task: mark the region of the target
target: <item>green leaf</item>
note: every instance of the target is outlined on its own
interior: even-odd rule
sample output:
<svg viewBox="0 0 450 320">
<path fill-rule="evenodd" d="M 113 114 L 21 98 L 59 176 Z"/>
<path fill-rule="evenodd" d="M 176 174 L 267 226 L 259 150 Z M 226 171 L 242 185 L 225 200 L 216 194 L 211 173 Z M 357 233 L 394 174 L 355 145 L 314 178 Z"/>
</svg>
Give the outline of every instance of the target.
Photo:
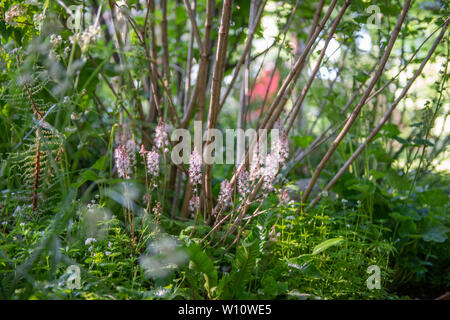
<svg viewBox="0 0 450 320">
<path fill-rule="evenodd" d="M 394 136 L 393 138 L 403 145 L 408 146 L 411 144 L 406 140 L 398 136 Z"/>
<path fill-rule="evenodd" d="M 314 139 L 312 136 L 294 136 L 293 139 L 294 145 L 303 149 L 307 148 Z"/>
<path fill-rule="evenodd" d="M 391 138 L 397 136 L 400 134 L 400 130 L 399 130 L 397 125 L 389 123 L 387 124 L 385 124 L 383 128 L 383 133 L 386 137 L 390 137 Z"/>
<path fill-rule="evenodd" d="M 443 190 L 439 189 L 430 189 L 419 194 L 419 202 L 423 204 L 427 204 L 434 207 L 438 207 L 445 206 L 448 202 L 448 197 L 447 195 Z"/>
<path fill-rule="evenodd" d="M 355 75 L 354 79 L 355 78 L 358 81 L 362 83 L 363 83 L 369 78 L 369 74 L 368 73 L 361 70 Z"/>
<path fill-rule="evenodd" d="M 298 300 L 307 300 L 313 297 L 311 294 L 303 293 L 299 292 L 299 291 L 295 289 L 288 292 L 287 293 L 288 296 L 291 297 L 292 297 Z"/>
<path fill-rule="evenodd" d="M 105 156 L 100 157 L 95 163 L 92 167 L 93 169 L 102 170 L 100 171 L 105 171 L 106 167 L 108 163 L 109 157 L 105 155 Z"/>
<path fill-rule="evenodd" d="M 450 229 L 442 225 L 436 225 L 430 229 L 422 234 L 423 239 L 428 242 L 436 242 L 441 243 L 445 242 L 448 238 L 447 234 L 450 230 Z"/>
<path fill-rule="evenodd" d="M 418 138 L 414 138 L 412 142 L 417 146 L 434 146 L 434 144 L 430 141 L 426 139 Z"/>
<path fill-rule="evenodd" d="M 411 235 L 415 234 L 417 231 L 417 226 L 413 219 L 411 218 L 401 223 L 399 228 L 398 231 L 400 237 L 408 237 Z"/>
<path fill-rule="evenodd" d="M 87 181 L 96 181 L 101 179 L 103 179 L 99 176 L 93 171 L 89 169 L 88 169 L 81 174 L 81 179 L 78 181 L 71 184 L 71 187 L 77 189 Z"/>
<path fill-rule="evenodd" d="M 276 280 L 273 276 L 269 274 L 265 274 L 262 279 L 261 281 L 262 289 L 264 293 L 265 298 L 275 297 L 287 291 L 288 287 L 288 286 L 287 282 L 280 282 Z"/>
<path fill-rule="evenodd" d="M 312 254 L 312 255 L 316 255 L 324 251 L 330 247 L 339 244 L 339 243 L 344 240 L 341 238 L 333 238 L 325 241 L 314 247 Z"/>
<path fill-rule="evenodd" d="M 370 153 L 374 154 L 375 157 L 377 161 L 384 162 L 393 162 L 394 160 L 393 158 L 389 156 L 384 148 L 380 146 L 377 146 L 377 147 L 370 151 Z"/>
<path fill-rule="evenodd" d="M 246 284 L 249 280 L 256 266 L 256 261 L 259 250 L 259 242 L 257 236 L 252 233 L 249 236 L 237 250 L 235 261 L 233 262 L 231 275 L 227 281 L 221 282 L 221 286 L 222 294 L 221 299 L 235 299 L 238 294 L 243 292 Z"/>
<path fill-rule="evenodd" d="M 217 278 L 218 280 L 217 272 L 212 261 L 208 256 L 201 248 L 197 243 L 191 242 L 187 247 L 188 252 L 190 256 L 191 264 L 192 268 L 196 271 L 203 273 L 205 278 L 205 288 L 210 294 L 213 287 L 217 287 Z"/>
<path fill-rule="evenodd" d="M 355 184 L 357 185 L 350 186 L 349 189 L 358 191 L 364 194 L 365 194 L 369 193 L 370 189 L 370 186 L 366 184 Z"/>
<path fill-rule="evenodd" d="M 396 222 L 403 222 L 408 220 L 412 220 L 412 217 L 400 214 L 399 212 L 392 212 L 388 214 L 390 215 L 389 216 L 393 218 Z"/>
<path fill-rule="evenodd" d="M 307 255 L 303 255 L 296 258 L 290 259 L 288 261 L 288 266 L 295 269 L 300 270 L 303 274 L 309 278 L 315 279 L 319 279 L 323 277 L 323 276 L 318 268 L 312 263 L 308 261 L 306 261 L 314 255 L 308 254 Z"/>
<path fill-rule="evenodd" d="M 84 181 L 95 181 L 101 179 L 96 173 L 91 170 L 87 170 L 82 173 L 82 177 Z"/>
<path fill-rule="evenodd" d="M 369 171 L 370 175 L 376 180 L 384 177 L 386 174 L 387 173 L 383 172 L 372 169 L 372 170 Z"/>
</svg>

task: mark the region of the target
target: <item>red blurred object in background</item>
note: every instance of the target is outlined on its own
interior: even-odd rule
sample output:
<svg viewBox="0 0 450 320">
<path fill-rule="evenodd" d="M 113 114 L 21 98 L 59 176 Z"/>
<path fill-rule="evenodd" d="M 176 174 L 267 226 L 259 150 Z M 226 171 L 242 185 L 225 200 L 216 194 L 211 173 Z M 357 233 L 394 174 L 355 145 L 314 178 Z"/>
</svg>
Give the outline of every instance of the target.
<svg viewBox="0 0 450 320">
<path fill-rule="evenodd" d="M 253 89 L 250 93 L 250 103 L 257 101 L 263 101 L 268 89 L 268 96 L 267 100 L 270 101 L 272 100 L 274 95 L 278 88 L 280 76 L 278 70 L 276 68 L 271 82 L 270 82 L 273 69 L 264 69 L 262 76 L 257 79 Z"/>
<path fill-rule="evenodd" d="M 273 70 L 272 68 L 265 68 L 263 71 L 261 76 L 257 79 L 252 91 L 250 93 L 250 103 L 257 103 L 261 104 L 264 100 L 267 91 L 267 102 L 264 106 L 260 105 L 254 110 L 247 114 L 247 122 L 252 121 L 260 117 L 261 113 L 266 110 L 268 104 L 273 100 L 274 96 L 278 89 L 280 77 L 278 70 L 279 69 L 275 69 L 272 80 L 271 77 Z"/>
</svg>

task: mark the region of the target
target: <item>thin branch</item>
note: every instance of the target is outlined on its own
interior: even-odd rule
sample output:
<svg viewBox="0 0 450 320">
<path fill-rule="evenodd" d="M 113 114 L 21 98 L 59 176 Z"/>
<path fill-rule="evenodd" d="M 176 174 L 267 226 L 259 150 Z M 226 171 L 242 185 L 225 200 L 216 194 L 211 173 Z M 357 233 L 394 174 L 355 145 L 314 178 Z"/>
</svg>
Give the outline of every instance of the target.
<svg viewBox="0 0 450 320">
<path fill-rule="evenodd" d="M 195 16 L 188 1 L 189 0 L 184 0 L 184 2 L 185 8 L 188 14 L 189 18 L 191 22 L 192 29 L 198 46 L 199 51 L 202 53 L 203 49 L 204 49 L 202 43 L 198 27 L 197 23 L 195 19 Z"/>
<path fill-rule="evenodd" d="M 185 78 L 184 107 L 183 114 L 185 115 L 187 111 L 190 96 L 191 82 L 192 65 L 193 57 L 193 49 L 194 35 L 194 31 L 191 27 L 190 36 L 188 50 L 186 68 Z M 195 17 L 196 13 L 196 0 L 194 0 L 192 4 L 193 6 L 192 11 L 193 9 L 194 15 Z"/>
<path fill-rule="evenodd" d="M 309 184 L 302 197 L 302 203 L 306 202 L 319 176 L 321 171 L 345 136 L 356 119 L 375 85 L 382 73 L 395 43 L 409 8 L 410 0 L 406 0 L 396 26 L 389 41 L 388 45 L 381 60 L 378 68 L 368 87 L 362 97 L 346 124 L 332 144 L 314 172 Z"/>
<path fill-rule="evenodd" d="M 261 128 L 270 130 L 276 120 L 284 107 L 284 103 L 287 101 L 287 95 L 285 94 L 290 84 L 295 82 L 303 67 L 310 50 L 321 31 L 324 27 L 336 5 L 337 0 L 333 0 L 320 24 L 317 26 L 315 31 L 312 36 L 309 40 L 303 52 L 294 65 L 291 71 L 283 83 L 277 94 L 262 123 Z M 274 113 L 275 111 L 275 116 L 271 117 Z M 279 103 L 284 99 L 283 103 Z"/>
<path fill-rule="evenodd" d="M 287 100 L 286 93 L 291 82 L 295 82 L 303 67 L 307 56 L 310 50 L 321 31 L 324 27 L 336 5 L 337 1 L 333 0 L 328 9 L 324 17 L 309 40 L 305 49 L 292 68 L 290 72 L 280 88 L 260 127 L 258 128 L 270 130 L 277 119 Z M 250 153 L 254 148 L 258 139 L 254 139 L 247 152 L 244 160 L 236 171 L 237 173 L 248 164 Z M 236 182 L 237 174 L 234 174 L 231 179 L 230 182 L 233 187 Z M 278 110 L 273 118 L 272 116 L 277 107 L 279 111 Z M 271 118 L 272 118 L 272 122 L 268 123 Z M 283 98 L 284 100 L 280 105 Z"/>
<path fill-rule="evenodd" d="M 427 55 L 413 76 L 408 82 L 400 94 L 392 104 L 377 125 L 371 132 L 364 142 L 360 144 L 356 151 L 352 155 L 346 162 L 338 172 L 332 179 L 324 189 L 325 192 L 331 189 L 331 188 L 344 173 L 348 168 L 353 161 L 358 157 L 367 145 L 375 136 L 381 129 L 386 122 L 390 117 L 392 113 L 399 103 L 405 96 L 414 82 L 417 78 L 422 72 L 425 66 L 433 54 L 443 37 L 447 30 L 445 26 L 441 31 Z M 316 197 L 310 204 L 308 208 L 310 208 L 317 204 L 321 197 L 323 193 L 319 193 Z M 444 25 L 448 25 L 449 21 L 448 17 Z"/>
<path fill-rule="evenodd" d="M 195 103 L 198 103 L 197 119 L 203 122 L 204 108 L 206 100 L 206 86 L 208 81 L 207 76 L 209 63 L 210 47 L 211 41 L 210 36 L 213 16 L 214 6 L 214 0 L 207 0 L 207 9 L 206 14 L 205 29 L 203 49 L 201 52 L 201 56 L 196 84 L 195 83 L 194 91 L 181 124 L 181 128 L 187 128 L 189 122 L 192 118 L 194 111 Z"/>
<path fill-rule="evenodd" d="M 164 76 L 166 85 L 167 87 L 170 82 L 170 77 L 169 58 L 168 39 L 167 18 L 167 0 L 161 0 L 162 17 L 161 26 L 162 37 L 163 53 Z M 169 88 L 168 87 L 170 93 L 171 91 L 170 86 Z"/>
<path fill-rule="evenodd" d="M 226 56 L 226 51 L 228 42 L 228 38 L 231 19 L 232 7 L 233 0 L 224 0 L 223 4 L 220 27 L 219 30 L 218 40 L 215 63 L 212 80 L 210 104 L 207 129 L 211 129 L 216 127 L 217 118 L 220 104 L 220 95 L 224 69 Z M 212 209 L 213 205 L 211 182 L 212 176 L 212 166 L 207 164 L 205 167 L 205 181 L 204 186 L 206 201 L 206 212 Z M 207 137 L 207 144 L 211 143 L 211 137 Z"/>
<path fill-rule="evenodd" d="M 307 83 L 302 90 L 301 94 L 293 108 L 292 116 L 291 116 L 290 120 L 286 129 L 287 134 L 288 134 L 293 125 L 295 119 L 300 109 L 312 83 L 315 79 L 316 75 L 319 70 L 323 58 L 330 42 L 334 35 L 334 33 L 344 14 L 350 4 L 351 0 L 347 0 L 338 15 L 333 22 L 331 29 L 328 34 L 327 38 L 314 68 L 311 73 L 311 74 Z"/>
<path fill-rule="evenodd" d="M 263 2 L 259 8 L 256 16 L 255 21 L 249 20 L 249 25 L 251 24 L 251 27 L 249 26 L 248 37 L 243 51 L 241 57 L 234 70 L 233 73 L 232 79 L 221 101 L 218 112 L 220 111 L 225 103 L 228 96 L 232 89 L 235 82 L 240 71 L 241 66 L 243 65 L 245 61 L 252 44 L 253 38 L 257 27 L 261 19 L 264 8 L 268 0 L 263 0 Z"/>
</svg>

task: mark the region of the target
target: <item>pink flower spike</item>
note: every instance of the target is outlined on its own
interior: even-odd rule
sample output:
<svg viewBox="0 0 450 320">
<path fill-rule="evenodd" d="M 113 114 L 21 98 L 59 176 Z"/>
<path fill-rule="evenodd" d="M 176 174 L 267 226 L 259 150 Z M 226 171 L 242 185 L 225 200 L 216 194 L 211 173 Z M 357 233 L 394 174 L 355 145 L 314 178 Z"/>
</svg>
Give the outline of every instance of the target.
<svg viewBox="0 0 450 320">
<path fill-rule="evenodd" d="M 249 186 L 249 175 L 248 171 L 244 168 L 242 168 L 239 172 L 237 182 L 238 192 L 240 195 L 241 202 L 244 199 L 249 192 L 250 191 Z"/>
<path fill-rule="evenodd" d="M 226 179 L 222 181 L 220 193 L 218 199 L 218 206 L 222 208 L 223 211 L 226 210 L 231 203 L 232 191 L 231 183 Z"/>
<path fill-rule="evenodd" d="M 199 196 L 195 196 L 195 195 L 190 199 L 189 204 L 189 208 L 191 212 L 195 212 L 199 210 L 200 204 L 200 200 Z"/>
<path fill-rule="evenodd" d="M 127 177 L 130 172 L 130 158 L 124 145 L 119 145 L 114 151 L 115 164 L 117 169 L 119 178 L 126 177 Z"/>
<path fill-rule="evenodd" d="M 147 165 L 150 175 L 157 177 L 159 174 L 159 165 L 160 155 L 154 150 L 153 150 L 147 153 Z"/>
<path fill-rule="evenodd" d="M 198 151 L 196 147 L 195 146 L 190 156 L 189 165 L 189 179 L 191 183 L 194 187 L 200 184 L 201 182 L 202 175 L 201 170 L 202 162 L 202 158 Z"/>
<path fill-rule="evenodd" d="M 279 167 L 278 155 L 273 152 L 272 152 L 267 156 L 265 166 L 262 171 L 262 175 L 264 178 L 264 189 L 268 191 L 272 191 L 274 189 L 273 185 L 273 181 L 274 181 L 277 175 Z"/>
<path fill-rule="evenodd" d="M 155 137 L 154 141 L 155 147 L 159 149 L 167 145 L 168 145 L 168 125 L 162 121 L 159 121 L 158 125 L 155 130 Z"/>
<path fill-rule="evenodd" d="M 278 140 L 275 145 L 274 152 L 277 157 L 278 157 L 278 161 L 280 164 L 280 166 L 285 163 L 289 155 L 289 144 L 287 136 L 285 132 L 283 132 L 281 136 Z"/>
<path fill-rule="evenodd" d="M 258 149 L 258 145 L 254 150 L 252 159 L 250 163 L 250 172 L 249 179 L 252 181 L 254 181 L 258 179 L 261 175 L 261 160 Z"/>
<path fill-rule="evenodd" d="M 138 149 L 138 147 L 134 140 L 132 139 L 130 139 L 126 141 L 126 146 L 125 144 L 126 150 L 126 151 L 130 159 L 130 164 L 131 166 L 135 166 L 136 162 L 136 153 Z"/>
</svg>

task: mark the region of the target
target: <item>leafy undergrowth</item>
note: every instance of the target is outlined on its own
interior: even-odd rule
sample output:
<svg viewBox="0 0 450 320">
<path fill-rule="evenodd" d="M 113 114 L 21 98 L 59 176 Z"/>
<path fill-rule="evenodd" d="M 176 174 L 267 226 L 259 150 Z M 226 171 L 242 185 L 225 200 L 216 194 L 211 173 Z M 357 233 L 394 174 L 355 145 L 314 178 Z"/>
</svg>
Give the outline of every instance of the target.
<svg viewBox="0 0 450 320">
<path fill-rule="evenodd" d="M 163 217 L 160 221 L 155 221 L 151 214 L 136 215 L 136 240 L 124 229 L 122 218 L 110 211 L 108 201 L 92 200 L 86 205 L 81 201 L 67 201 L 52 214 L 33 216 L 30 208 L 17 206 L 13 203 L 3 210 L 9 217 L 1 227 L 1 298 L 30 299 L 368 299 L 434 298 L 449 286 L 448 205 L 446 190 L 437 188 L 412 192 L 406 201 L 400 185 L 391 185 L 391 191 L 378 188 L 373 192 L 349 194 L 344 199 L 342 194 L 333 195 L 339 199 L 325 201 L 316 209 L 297 214 L 298 204 L 292 201 L 284 206 L 268 206 L 269 210 L 257 217 L 243 233 L 239 245 L 226 250 L 233 239 L 228 239 L 223 243 L 201 241 L 211 228 L 200 222 L 194 227 L 192 221 L 183 222 Z M 369 266 L 378 266 L 380 271 L 380 289 L 368 288 Z M 69 272 L 71 265 L 80 266 L 80 288 L 74 288 L 74 274 Z"/>
</svg>

